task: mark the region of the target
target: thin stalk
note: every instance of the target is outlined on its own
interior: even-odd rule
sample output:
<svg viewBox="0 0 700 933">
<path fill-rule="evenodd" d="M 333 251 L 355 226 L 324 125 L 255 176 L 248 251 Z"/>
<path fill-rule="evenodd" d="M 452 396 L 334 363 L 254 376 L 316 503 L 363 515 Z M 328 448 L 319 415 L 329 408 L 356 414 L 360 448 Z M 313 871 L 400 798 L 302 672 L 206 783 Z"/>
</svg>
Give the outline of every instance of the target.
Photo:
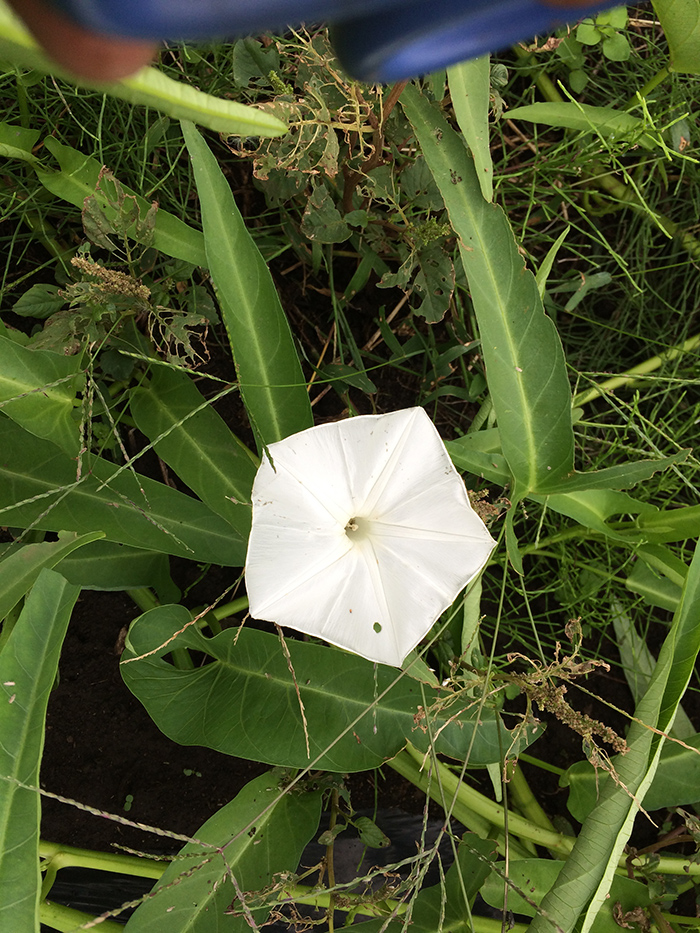
<svg viewBox="0 0 700 933">
<path fill-rule="evenodd" d="M 671 348 L 631 368 L 618 376 L 612 377 L 589 389 L 576 395 L 573 400 L 573 407 L 580 407 L 587 404 L 597 398 L 607 394 L 622 386 L 635 384 L 637 377 L 647 375 L 661 368 L 664 364 L 696 349 L 700 346 L 700 334 L 689 338 L 680 346 Z"/>
<path fill-rule="evenodd" d="M 545 72 L 537 69 L 535 54 L 517 45 L 511 48 L 523 64 L 527 64 L 526 60 L 532 61 L 533 65 L 532 71 L 535 72 L 535 83 L 545 99 L 550 102 L 562 102 L 563 98 L 557 89 L 554 83 Z"/>
<path fill-rule="evenodd" d="M 22 127 L 29 128 L 32 124 L 28 101 L 28 97 L 25 83 L 21 74 L 18 68 L 16 76 L 15 85 L 17 101 L 20 113 L 20 123 Z"/>
<path fill-rule="evenodd" d="M 571 540 L 581 539 L 590 540 L 601 540 L 603 536 L 597 534 L 589 529 L 578 526 L 556 534 L 543 538 L 537 543 L 526 545 L 520 548 L 521 555 L 538 554 L 555 545 Z"/>
<path fill-rule="evenodd" d="M 334 838 L 333 831 L 336 825 L 339 808 L 339 790 L 333 789 L 331 795 L 331 810 L 330 815 L 329 830 L 331 834 L 330 842 L 326 847 L 326 854 L 325 858 L 329 892 L 329 902 L 327 912 L 328 933 L 333 933 L 334 929 L 335 889 Z"/>
<path fill-rule="evenodd" d="M 560 776 L 566 772 L 561 768 L 544 761 L 526 753 L 520 753 L 519 759 L 524 762 L 532 765 L 541 769 Z"/>
<path fill-rule="evenodd" d="M 156 880 L 161 877 L 168 863 L 151 861 L 134 856 L 97 852 L 49 842 L 40 839 L 39 848 L 43 878 L 41 892 L 42 901 L 47 898 L 54 884 L 58 871 L 64 868 L 85 868 L 97 871 L 106 871 L 133 876 L 152 878 Z"/>
</svg>

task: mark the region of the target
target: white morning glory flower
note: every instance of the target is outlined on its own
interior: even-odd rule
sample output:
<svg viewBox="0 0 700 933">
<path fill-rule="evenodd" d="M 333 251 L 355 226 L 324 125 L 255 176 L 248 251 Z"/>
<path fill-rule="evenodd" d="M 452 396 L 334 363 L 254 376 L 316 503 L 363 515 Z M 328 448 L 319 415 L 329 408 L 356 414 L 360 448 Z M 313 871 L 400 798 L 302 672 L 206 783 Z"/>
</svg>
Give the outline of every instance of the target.
<svg viewBox="0 0 700 933">
<path fill-rule="evenodd" d="M 251 615 L 315 636 L 374 661 L 398 666 L 460 592 L 482 569 L 496 543 L 471 506 L 464 486 L 433 423 L 421 407 L 375 416 L 360 416 L 311 428 L 269 445 L 271 460 L 265 455 L 252 488 L 252 527 L 245 570 Z"/>
</svg>

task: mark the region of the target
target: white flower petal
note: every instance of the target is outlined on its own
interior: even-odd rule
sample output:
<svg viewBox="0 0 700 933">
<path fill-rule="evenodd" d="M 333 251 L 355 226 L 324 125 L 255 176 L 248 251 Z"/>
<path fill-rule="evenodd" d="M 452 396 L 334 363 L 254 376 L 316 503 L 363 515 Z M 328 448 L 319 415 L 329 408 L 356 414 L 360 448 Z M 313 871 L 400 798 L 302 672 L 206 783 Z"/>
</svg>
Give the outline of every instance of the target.
<svg viewBox="0 0 700 933">
<path fill-rule="evenodd" d="M 272 466 L 266 458 L 257 474 L 253 490 L 253 521 L 246 565 L 246 579 L 252 615 L 319 637 L 375 661 L 396 665 L 414 648 L 466 584 L 483 568 L 495 543 L 470 505 L 462 480 L 454 468 L 434 426 L 423 410 L 418 408 L 377 416 L 364 416 L 313 428 L 271 445 Z"/>
</svg>

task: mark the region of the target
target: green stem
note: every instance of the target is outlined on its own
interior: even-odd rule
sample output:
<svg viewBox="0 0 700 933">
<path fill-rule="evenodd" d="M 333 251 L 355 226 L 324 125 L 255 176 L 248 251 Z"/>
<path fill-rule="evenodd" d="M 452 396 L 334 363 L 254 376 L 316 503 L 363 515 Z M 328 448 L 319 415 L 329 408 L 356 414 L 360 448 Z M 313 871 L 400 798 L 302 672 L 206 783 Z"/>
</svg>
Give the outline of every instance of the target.
<svg viewBox="0 0 700 933">
<path fill-rule="evenodd" d="M 513 51 L 523 64 L 527 65 L 527 60 L 532 61 L 533 67 L 529 70 L 535 75 L 535 82 L 540 92 L 545 99 L 550 102 L 557 103 L 563 102 L 564 99 L 557 89 L 554 83 L 544 71 L 540 70 L 533 53 L 526 50 L 519 46 L 514 46 Z"/>
<path fill-rule="evenodd" d="M 508 785 L 511 798 L 523 816 L 535 825 L 552 832 L 556 831 L 548 816 L 534 796 L 519 764 L 517 764 L 511 769 Z"/>
<path fill-rule="evenodd" d="M 248 597 L 241 597 L 228 603 L 222 605 L 211 610 L 209 615 L 213 615 L 217 622 L 237 614 L 247 609 L 249 604 Z"/>
<path fill-rule="evenodd" d="M 564 769 L 558 767 L 526 753 L 520 753 L 519 758 L 522 761 L 541 769 L 560 776 L 565 773 Z"/>
<path fill-rule="evenodd" d="M 39 843 L 39 855 L 42 860 L 42 871 L 52 865 L 57 868 L 77 867 L 135 876 L 159 879 L 169 865 L 169 861 L 158 861 L 133 855 L 117 853 L 107 853 L 78 848 L 41 839 Z"/>
<path fill-rule="evenodd" d="M 430 769 L 423 767 L 424 756 L 408 742 L 405 749 L 387 764 L 443 806 L 447 799 L 456 801 L 450 812 L 469 829 L 479 832 L 472 824 L 475 816 L 504 831 L 507 823 L 508 832 L 546 848 L 556 857 L 569 856 L 577 839 L 554 831 L 548 830 L 501 806 L 459 780 L 445 764 L 435 759 L 430 760 Z M 682 857 L 667 856 L 653 862 L 653 870 L 660 874 L 683 876 L 700 876 L 700 865 Z M 651 859 L 641 855 L 629 860 L 624 855 L 619 862 L 620 869 L 626 872 L 629 864 L 633 869 L 641 870 L 651 864 Z M 432 779 L 430 771 L 434 772 L 438 780 Z M 503 849 L 499 840 L 498 847 Z"/>
<path fill-rule="evenodd" d="M 329 901 L 326 914 L 329 933 L 334 933 L 335 887 L 334 841 L 332 832 L 336 825 L 339 808 L 339 791 L 335 787 L 331 794 L 331 808 L 329 826 L 329 830 L 331 833 L 330 843 L 326 848 L 326 870 L 328 879 L 329 897 Z"/>
<path fill-rule="evenodd" d="M 59 931 L 72 931 L 81 925 L 95 920 L 93 916 L 46 900 L 59 870 L 63 868 L 84 868 L 149 878 L 156 880 L 160 878 L 168 864 L 128 855 L 97 852 L 54 843 L 44 840 L 39 841 L 39 853 L 41 861 L 41 870 L 44 875 L 42 886 L 40 910 L 41 921 Z M 107 920 L 100 923 L 100 930 L 116 932 L 124 929 L 122 924 Z"/>
<path fill-rule="evenodd" d="M 40 844 L 40 856 L 54 864 L 60 862 L 59 867 L 80 867 L 150 878 L 159 879 L 168 866 L 169 862 L 154 862 L 134 856 L 97 852 L 60 845 L 42 840 Z M 371 917 L 397 917 L 405 914 L 407 907 L 405 903 L 389 899 L 382 901 L 367 901 L 366 895 L 346 891 L 318 890 L 312 887 L 297 884 L 285 887 L 277 897 L 276 903 L 280 905 L 290 902 L 314 907 L 328 912 L 332 905 L 337 909 Z M 60 931 L 71 931 L 94 918 L 87 914 L 49 902 L 41 904 L 41 920 Z M 464 924 L 454 927 L 455 932 L 473 929 L 475 933 L 501 933 L 501 921 L 473 916 L 473 928 L 465 917 Z M 100 930 L 113 931 L 123 930 L 123 925 L 107 920 L 98 925 Z M 511 929 L 518 933 L 524 933 L 526 926 L 517 924 Z M 337 893 L 342 893 L 342 898 L 337 898 Z"/>
<path fill-rule="evenodd" d="M 667 64 L 634 95 L 630 98 L 623 109 L 628 110 L 636 105 L 639 101 L 639 97 L 645 98 L 661 83 L 669 77 L 671 73 L 670 64 Z"/>
<path fill-rule="evenodd" d="M 680 346 L 671 348 L 633 367 L 622 374 L 611 378 L 583 392 L 577 394 L 573 400 L 573 407 L 580 407 L 606 394 L 623 385 L 633 385 L 639 376 L 647 375 L 661 368 L 664 364 L 696 349 L 700 344 L 700 334 L 689 338 Z"/>
<path fill-rule="evenodd" d="M 127 590 L 127 594 L 143 613 L 158 607 L 159 603 L 156 597 L 148 587 L 140 587 Z"/>
<path fill-rule="evenodd" d="M 406 903 L 389 899 L 379 902 L 366 902 L 366 896 L 341 890 L 342 897 L 338 899 L 343 905 L 336 904 L 336 909 L 366 916 L 384 918 L 399 917 L 405 914 L 407 909 Z M 327 890 L 318 891 L 302 885 L 289 885 L 280 894 L 276 903 L 283 905 L 289 902 L 313 907 L 319 910 L 327 911 L 330 905 L 331 892 Z M 450 923 L 450 931 L 457 933 L 473 931 L 477 933 L 502 933 L 502 924 L 501 920 L 472 915 L 464 918 L 461 923 Z M 525 933 L 527 927 L 523 924 L 515 924 L 507 929 L 516 933 Z"/>
<path fill-rule="evenodd" d="M 431 769 L 439 776 L 439 780 L 432 779 L 428 768 L 422 768 L 423 755 L 408 742 L 406 749 L 388 763 L 392 767 L 439 803 L 443 805 L 446 799 L 453 800 L 452 814 L 466 826 L 481 835 L 481 831 L 490 824 L 504 831 L 506 823 L 506 809 L 462 782 L 442 762 L 435 760 L 431 762 Z M 573 847 L 575 839 L 533 824 L 518 814 L 508 811 L 507 820 L 509 833 L 531 841 L 560 855 L 568 855 Z"/>
<path fill-rule="evenodd" d="M 26 211 L 22 218 L 37 239 L 47 250 L 52 257 L 61 261 L 66 268 L 70 259 L 75 253 L 75 249 L 64 246 L 59 240 L 55 232 L 42 215 L 34 211 Z"/>
<path fill-rule="evenodd" d="M 22 76 L 18 69 L 17 71 L 15 84 L 17 101 L 20 113 L 20 123 L 22 127 L 28 128 L 32 126 L 28 103 L 26 86 Z"/>
<path fill-rule="evenodd" d="M 537 543 L 526 545 L 520 548 L 521 555 L 538 554 L 555 545 L 571 540 L 579 539 L 592 540 L 598 540 L 603 536 L 598 536 L 589 529 L 579 526 L 542 539 Z M 544 496 L 542 499 L 536 501 L 544 501 Z"/>
<path fill-rule="evenodd" d="M 71 933 L 85 924 L 96 920 L 94 916 L 82 912 L 66 906 L 44 901 L 40 906 L 40 922 L 61 933 Z M 109 920 L 104 920 L 99 923 L 100 933 L 124 933 L 124 924 Z"/>
</svg>

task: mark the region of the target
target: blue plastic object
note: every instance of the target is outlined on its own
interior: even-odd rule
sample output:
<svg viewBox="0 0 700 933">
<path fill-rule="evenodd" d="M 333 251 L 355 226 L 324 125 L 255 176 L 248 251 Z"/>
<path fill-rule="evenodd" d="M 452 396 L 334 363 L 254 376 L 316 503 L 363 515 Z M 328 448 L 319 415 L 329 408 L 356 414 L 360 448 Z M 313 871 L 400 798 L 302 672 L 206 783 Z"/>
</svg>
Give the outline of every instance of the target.
<svg viewBox="0 0 700 933">
<path fill-rule="evenodd" d="M 213 39 L 249 35 L 303 23 L 331 22 L 334 45 L 342 64 L 357 78 L 368 81 L 391 82 L 419 75 L 508 45 L 591 15 L 596 11 L 616 4 L 617 0 L 443 0 L 50 0 L 51 4 L 82 25 L 104 34 L 149 39 Z"/>
</svg>

